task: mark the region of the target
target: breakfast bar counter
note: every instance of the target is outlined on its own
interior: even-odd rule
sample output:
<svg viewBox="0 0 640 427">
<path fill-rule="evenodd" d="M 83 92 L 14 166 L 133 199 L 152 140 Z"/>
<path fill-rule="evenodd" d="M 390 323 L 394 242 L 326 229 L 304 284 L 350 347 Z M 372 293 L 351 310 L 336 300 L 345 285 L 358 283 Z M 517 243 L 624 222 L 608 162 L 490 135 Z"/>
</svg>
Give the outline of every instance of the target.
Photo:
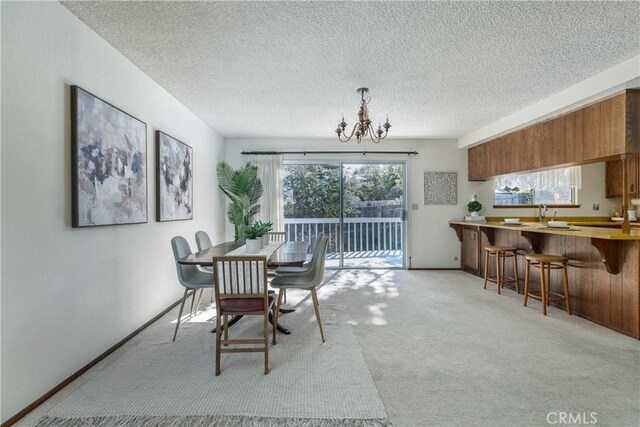
<svg viewBox="0 0 640 427">
<path fill-rule="evenodd" d="M 544 223 L 529 222 L 518 224 L 507 224 L 500 222 L 470 222 L 453 220 L 449 222 L 461 243 L 461 255 L 462 269 L 482 277 L 484 273 L 484 247 L 489 245 L 510 246 L 518 249 L 517 263 L 520 282 L 524 282 L 525 253 L 541 253 L 569 257 L 569 284 L 572 313 L 640 340 L 640 230 L 633 228 L 630 234 L 622 234 L 620 228 L 613 228 L 573 225 L 565 229 L 547 227 Z M 562 281 L 552 275 L 550 291 L 559 293 Z M 539 289 L 539 279 L 534 273 L 531 277 L 532 289 Z M 561 304 L 554 304 L 558 309 L 563 309 Z M 507 275 L 513 273 L 508 269 Z"/>
</svg>

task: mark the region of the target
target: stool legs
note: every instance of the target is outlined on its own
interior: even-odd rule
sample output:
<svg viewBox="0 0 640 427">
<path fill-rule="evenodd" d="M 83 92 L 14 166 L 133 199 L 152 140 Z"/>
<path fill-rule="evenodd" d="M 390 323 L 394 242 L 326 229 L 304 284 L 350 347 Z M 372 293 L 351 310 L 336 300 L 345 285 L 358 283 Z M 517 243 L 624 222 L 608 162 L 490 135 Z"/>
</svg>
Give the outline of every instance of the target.
<svg viewBox="0 0 640 427">
<path fill-rule="evenodd" d="M 561 266 L 550 262 L 540 261 L 533 265 L 538 267 L 540 271 L 540 300 L 542 304 L 543 315 L 547 316 L 547 308 L 550 304 L 551 299 L 565 299 L 565 308 L 569 316 L 571 313 L 570 300 L 568 282 L 568 271 L 566 262 L 563 262 Z M 550 273 L 551 269 L 558 270 L 562 269 L 563 291 L 563 295 L 551 292 L 550 285 L 551 281 Z M 526 258 L 525 270 L 524 295 L 524 305 L 526 308 L 529 296 L 538 300 L 537 291 L 535 295 L 530 290 L 530 269 L 532 264 L 530 260 Z"/>
<path fill-rule="evenodd" d="M 489 259 L 490 255 L 488 251 L 485 251 L 484 273 L 484 284 L 483 288 L 486 289 L 487 285 L 488 278 L 489 272 Z"/>
<path fill-rule="evenodd" d="M 539 266 L 540 270 L 541 290 L 541 300 L 543 308 L 543 313 L 546 317 L 547 313 L 547 304 L 548 306 L 547 295 L 548 290 L 547 287 L 547 280 L 545 277 L 545 263 L 541 262 Z"/>
<path fill-rule="evenodd" d="M 501 290 L 505 285 L 506 283 L 514 282 L 516 290 L 519 294 L 519 283 L 517 263 L 517 254 L 513 249 L 507 250 L 497 250 L 493 251 L 486 247 L 485 251 L 484 268 L 484 277 L 483 289 L 487 289 L 487 282 L 491 281 L 496 283 L 497 290 L 498 294 L 501 294 Z M 506 257 L 513 257 L 513 277 L 505 277 L 506 273 Z M 489 258 L 493 256 L 495 257 L 495 278 L 490 278 L 489 269 L 490 263 Z"/>
</svg>

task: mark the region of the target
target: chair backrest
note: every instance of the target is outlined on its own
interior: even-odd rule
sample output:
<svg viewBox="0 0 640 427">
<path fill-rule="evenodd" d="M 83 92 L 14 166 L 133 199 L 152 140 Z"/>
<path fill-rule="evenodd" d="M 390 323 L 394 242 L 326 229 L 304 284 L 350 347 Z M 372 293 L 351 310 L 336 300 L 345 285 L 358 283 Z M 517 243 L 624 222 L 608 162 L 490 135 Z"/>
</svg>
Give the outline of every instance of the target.
<svg viewBox="0 0 640 427">
<path fill-rule="evenodd" d="M 203 251 L 203 250 L 211 248 L 213 246 L 210 238 L 208 234 L 204 231 L 199 231 L 195 233 L 195 238 L 198 249 L 198 251 Z"/>
<path fill-rule="evenodd" d="M 316 242 L 316 246 L 310 268 L 308 272 L 305 275 L 310 282 L 314 283 L 314 287 L 318 285 L 322 282 L 324 275 L 326 252 L 328 244 L 328 236 L 323 236 L 317 244 Z"/>
<path fill-rule="evenodd" d="M 267 272 L 267 260 L 266 256 L 254 255 L 244 255 L 242 256 L 227 256 L 213 257 L 213 269 L 216 298 L 251 298 L 262 297 L 267 298 L 268 289 Z"/>
<path fill-rule="evenodd" d="M 189 287 L 190 277 L 200 274 L 196 266 L 179 264 L 178 259 L 184 258 L 192 253 L 190 246 L 186 239 L 181 236 L 176 236 L 171 239 L 171 244 L 175 260 L 178 279 L 181 284 L 186 287 Z"/>
<path fill-rule="evenodd" d="M 310 248 L 311 252 L 315 255 L 318 244 L 322 239 L 325 235 L 324 232 L 318 232 L 316 236 L 310 243 Z"/>
<path fill-rule="evenodd" d="M 286 241 L 286 233 L 283 231 L 272 231 L 266 233 L 271 241 Z"/>
</svg>

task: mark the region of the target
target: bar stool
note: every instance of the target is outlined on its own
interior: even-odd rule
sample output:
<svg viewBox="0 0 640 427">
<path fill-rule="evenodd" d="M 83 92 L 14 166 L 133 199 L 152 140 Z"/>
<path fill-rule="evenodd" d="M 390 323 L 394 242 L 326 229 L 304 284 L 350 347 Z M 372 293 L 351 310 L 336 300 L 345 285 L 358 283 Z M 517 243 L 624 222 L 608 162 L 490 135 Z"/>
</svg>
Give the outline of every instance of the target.
<svg viewBox="0 0 640 427">
<path fill-rule="evenodd" d="M 524 306 L 527 306 L 528 297 L 542 301 L 543 314 L 547 316 L 547 308 L 551 300 L 564 300 L 567 313 L 571 316 L 570 302 L 568 284 L 568 273 L 567 266 L 569 259 L 565 257 L 545 254 L 529 254 L 525 256 L 526 259 L 524 299 Z M 563 285 L 564 295 L 550 292 L 550 270 L 563 270 Z M 541 285 L 539 291 L 531 291 L 529 288 L 530 267 L 539 268 Z"/>
<path fill-rule="evenodd" d="M 484 277 L 484 289 L 486 289 L 487 283 L 489 281 L 497 284 L 497 288 L 498 294 L 502 293 L 500 287 L 504 287 L 505 283 L 515 283 L 516 290 L 519 294 L 519 288 L 518 273 L 516 255 L 517 248 L 505 246 L 487 246 L 484 248 L 485 252 Z M 504 277 L 505 265 L 505 258 L 513 258 L 513 263 L 514 277 Z M 495 256 L 496 274 L 495 276 L 489 276 L 489 259 L 491 256 Z"/>
</svg>

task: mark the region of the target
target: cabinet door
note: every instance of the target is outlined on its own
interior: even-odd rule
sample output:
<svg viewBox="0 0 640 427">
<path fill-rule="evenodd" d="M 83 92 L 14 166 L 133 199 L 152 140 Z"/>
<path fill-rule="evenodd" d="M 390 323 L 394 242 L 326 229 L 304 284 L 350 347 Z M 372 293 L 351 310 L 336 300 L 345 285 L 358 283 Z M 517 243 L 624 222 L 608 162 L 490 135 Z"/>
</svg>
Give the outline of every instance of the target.
<svg viewBox="0 0 640 427">
<path fill-rule="evenodd" d="M 479 231 L 474 229 L 463 228 L 462 253 L 462 261 L 463 269 L 470 270 L 476 274 L 479 267 L 479 244 L 478 237 Z"/>
<path fill-rule="evenodd" d="M 473 147 L 468 150 L 468 181 L 479 181 L 486 180 L 487 174 L 487 147 L 485 143 L 477 146 Z"/>
<path fill-rule="evenodd" d="M 575 156 L 575 111 L 564 116 L 563 124 L 564 126 L 564 163 L 571 163 L 576 161 Z"/>
<path fill-rule="evenodd" d="M 624 154 L 626 147 L 626 94 L 621 94 L 610 99 L 611 105 L 610 121 L 611 133 L 611 155 Z"/>
<path fill-rule="evenodd" d="M 583 124 L 584 128 L 583 143 L 583 149 L 584 159 L 587 160 L 596 159 L 600 157 L 601 125 L 601 106 L 600 102 L 595 104 L 591 105 L 584 108 L 584 120 Z"/>
<path fill-rule="evenodd" d="M 542 159 L 542 166 L 547 167 L 565 163 L 564 154 L 564 141 L 565 137 L 564 120 L 562 116 L 543 123 L 541 139 L 542 143 L 542 151 L 541 155 Z"/>
<path fill-rule="evenodd" d="M 622 160 L 614 160 L 612 161 L 607 161 L 605 165 L 605 194 L 606 198 L 622 197 L 623 193 L 622 188 L 623 183 L 622 164 Z M 640 157 L 635 155 L 628 159 L 628 192 L 631 197 L 637 197 L 640 193 Z"/>
<path fill-rule="evenodd" d="M 629 159 L 629 178 L 628 176 L 629 184 L 629 195 L 632 197 L 637 197 L 640 193 L 640 156 L 636 155 Z"/>
</svg>

